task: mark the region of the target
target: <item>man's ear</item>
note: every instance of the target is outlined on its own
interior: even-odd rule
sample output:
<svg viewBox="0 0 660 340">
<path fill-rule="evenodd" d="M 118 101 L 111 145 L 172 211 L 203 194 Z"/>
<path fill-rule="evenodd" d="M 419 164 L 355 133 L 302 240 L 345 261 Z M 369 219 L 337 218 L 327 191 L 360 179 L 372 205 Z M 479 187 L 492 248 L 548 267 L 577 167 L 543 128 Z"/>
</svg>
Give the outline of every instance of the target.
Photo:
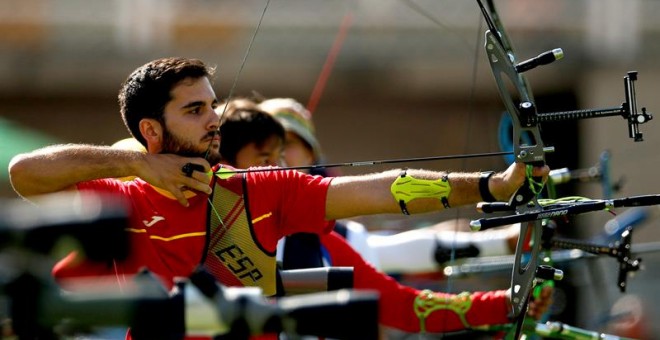
<svg viewBox="0 0 660 340">
<path fill-rule="evenodd" d="M 140 132 L 147 142 L 149 151 L 156 149 L 160 150 L 162 144 L 163 136 L 163 127 L 160 122 L 154 119 L 146 118 L 141 120 L 139 124 Z"/>
</svg>

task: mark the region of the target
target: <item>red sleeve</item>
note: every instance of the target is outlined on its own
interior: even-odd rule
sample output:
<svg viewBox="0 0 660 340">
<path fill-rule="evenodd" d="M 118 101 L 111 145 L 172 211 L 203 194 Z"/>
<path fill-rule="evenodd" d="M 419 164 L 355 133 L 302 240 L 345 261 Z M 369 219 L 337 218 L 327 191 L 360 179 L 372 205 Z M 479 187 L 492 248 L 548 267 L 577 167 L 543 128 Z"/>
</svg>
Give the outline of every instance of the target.
<svg viewBox="0 0 660 340">
<path fill-rule="evenodd" d="M 395 328 L 407 332 L 415 333 L 420 332 L 420 320 L 415 313 L 414 306 L 416 298 L 423 293 L 419 290 L 404 286 L 385 274 L 380 272 L 367 262 L 348 244 L 346 240 L 333 231 L 331 234 L 325 235 L 320 239 L 328 251 L 333 266 L 349 266 L 354 267 L 354 288 L 359 289 L 377 290 L 380 295 L 380 323 L 385 326 Z M 469 295 L 472 304 L 466 315 L 466 319 L 471 326 L 502 324 L 509 323 L 507 316 L 507 298 L 504 291 L 492 291 L 488 292 L 475 292 Z M 459 318 L 454 312 L 449 310 L 440 309 L 429 314 L 426 323 L 426 332 L 435 333 L 463 330 L 464 327 Z M 450 299 L 458 296 L 454 294 L 432 293 L 437 297 Z"/>
<path fill-rule="evenodd" d="M 253 219 L 263 213 L 268 213 L 268 207 L 277 207 L 274 212 L 276 221 L 275 227 L 280 229 L 281 235 L 287 235 L 299 232 L 317 233 L 328 233 L 334 227 L 334 221 L 325 221 L 325 207 L 327 192 L 332 178 L 318 176 L 314 176 L 291 170 L 282 170 L 280 171 L 264 171 L 248 172 L 247 177 L 248 197 Z"/>
<path fill-rule="evenodd" d="M 109 178 L 104 179 L 98 179 L 90 181 L 82 182 L 76 184 L 77 190 L 84 191 L 88 190 L 101 193 L 109 193 L 118 194 L 121 192 L 127 191 L 121 181 L 117 179 Z"/>
</svg>

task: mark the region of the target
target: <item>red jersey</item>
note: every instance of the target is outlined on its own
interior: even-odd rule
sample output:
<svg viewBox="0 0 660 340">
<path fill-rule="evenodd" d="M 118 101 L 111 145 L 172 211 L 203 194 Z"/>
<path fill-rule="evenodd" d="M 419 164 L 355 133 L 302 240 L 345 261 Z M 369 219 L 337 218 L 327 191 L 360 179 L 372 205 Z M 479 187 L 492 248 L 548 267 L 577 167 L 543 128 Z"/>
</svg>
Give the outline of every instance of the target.
<svg viewBox="0 0 660 340">
<path fill-rule="evenodd" d="M 379 318 L 382 325 L 407 332 L 416 333 L 420 332 L 420 320 L 415 312 L 416 300 L 424 293 L 419 290 L 399 284 L 396 280 L 379 271 L 361 257 L 342 236 L 335 232 L 321 236 L 321 243 L 327 250 L 332 266 L 354 267 L 354 289 L 362 289 L 375 290 L 380 294 L 379 305 Z M 507 316 L 507 310 L 508 298 L 503 291 L 492 291 L 490 292 L 475 292 L 469 295 L 471 306 L 465 315 L 467 323 L 471 326 L 505 324 L 510 322 Z M 428 315 L 425 321 L 425 330 L 431 333 L 450 332 L 466 329 L 456 312 L 446 309 L 438 309 Z M 456 294 L 432 293 L 437 297 L 450 300 L 459 298 Z"/>
<path fill-rule="evenodd" d="M 208 195 L 198 193 L 188 199 L 190 206 L 184 207 L 175 199 L 138 178 L 130 181 L 123 181 L 115 179 L 102 179 L 79 183 L 77 189 L 117 194 L 130 203 L 131 210 L 129 225 L 131 247 L 128 259 L 110 264 L 102 264 L 86 262 L 76 263 L 76 255 L 69 255 L 54 267 L 53 274 L 57 279 L 86 276 L 116 275 L 120 282 L 125 280 L 124 276 L 136 273 L 145 267 L 162 279 L 170 289 L 174 277 L 188 277 L 204 258 L 207 234 L 207 222 L 209 202 Z M 334 224 L 325 220 L 325 202 L 327 189 L 332 179 L 306 175 L 296 171 L 282 170 L 243 173 L 245 186 L 244 199 L 252 217 L 250 234 L 262 251 L 274 256 L 277 242 L 283 236 L 297 232 L 328 233 Z M 234 281 L 226 285 L 236 285 Z"/>
</svg>

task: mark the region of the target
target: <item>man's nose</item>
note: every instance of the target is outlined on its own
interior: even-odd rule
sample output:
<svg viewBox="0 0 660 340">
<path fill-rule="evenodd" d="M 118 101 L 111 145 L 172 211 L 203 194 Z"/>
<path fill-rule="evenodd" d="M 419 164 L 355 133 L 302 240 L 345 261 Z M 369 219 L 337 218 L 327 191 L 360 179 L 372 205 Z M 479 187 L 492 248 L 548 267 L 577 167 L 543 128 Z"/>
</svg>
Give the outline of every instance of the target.
<svg viewBox="0 0 660 340">
<path fill-rule="evenodd" d="M 216 110 L 211 109 L 210 112 L 208 126 L 209 130 L 218 130 L 219 128 L 220 122 L 220 118 L 216 112 L 214 111 Z"/>
</svg>

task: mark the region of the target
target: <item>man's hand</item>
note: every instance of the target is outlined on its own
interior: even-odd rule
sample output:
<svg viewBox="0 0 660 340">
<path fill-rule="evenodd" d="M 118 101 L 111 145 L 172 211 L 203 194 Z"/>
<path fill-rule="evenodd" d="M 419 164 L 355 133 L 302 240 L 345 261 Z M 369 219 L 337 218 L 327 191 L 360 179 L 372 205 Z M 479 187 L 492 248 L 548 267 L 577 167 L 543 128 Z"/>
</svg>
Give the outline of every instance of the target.
<svg viewBox="0 0 660 340">
<path fill-rule="evenodd" d="M 554 290 L 553 286 L 548 285 L 544 285 L 541 290 L 539 295 L 537 297 L 531 296 L 529 302 L 527 312 L 527 316 L 534 318 L 537 321 L 546 313 L 552 304 L 552 297 Z M 509 300 L 509 304 L 507 304 L 507 313 L 511 313 L 511 287 L 504 292 Z"/>
<path fill-rule="evenodd" d="M 542 288 L 538 297 L 534 297 L 530 299 L 527 315 L 533 318 L 538 321 L 548 310 L 552 304 L 553 287 L 545 284 Z"/>
<path fill-rule="evenodd" d="M 526 176 L 526 165 L 522 163 L 513 163 L 504 172 L 493 175 L 489 183 L 489 188 L 494 197 L 498 199 L 498 201 L 506 202 L 524 183 Z M 534 167 L 532 171 L 532 176 L 537 177 L 542 177 L 544 182 L 546 181 L 550 170 L 548 166 L 546 165 L 540 167 Z"/>
<path fill-rule="evenodd" d="M 154 186 L 168 191 L 184 206 L 188 206 L 188 202 L 186 198 L 185 191 L 191 190 L 201 192 L 207 194 L 211 194 L 212 190 L 209 185 L 210 179 L 209 172 L 211 168 L 208 162 L 203 158 L 197 158 L 183 157 L 172 154 L 144 154 L 145 161 L 138 171 L 138 176 L 147 182 Z M 188 163 L 199 165 L 202 171 L 183 172 Z M 189 178 L 188 174 L 191 174 Z"/>
</svg>

